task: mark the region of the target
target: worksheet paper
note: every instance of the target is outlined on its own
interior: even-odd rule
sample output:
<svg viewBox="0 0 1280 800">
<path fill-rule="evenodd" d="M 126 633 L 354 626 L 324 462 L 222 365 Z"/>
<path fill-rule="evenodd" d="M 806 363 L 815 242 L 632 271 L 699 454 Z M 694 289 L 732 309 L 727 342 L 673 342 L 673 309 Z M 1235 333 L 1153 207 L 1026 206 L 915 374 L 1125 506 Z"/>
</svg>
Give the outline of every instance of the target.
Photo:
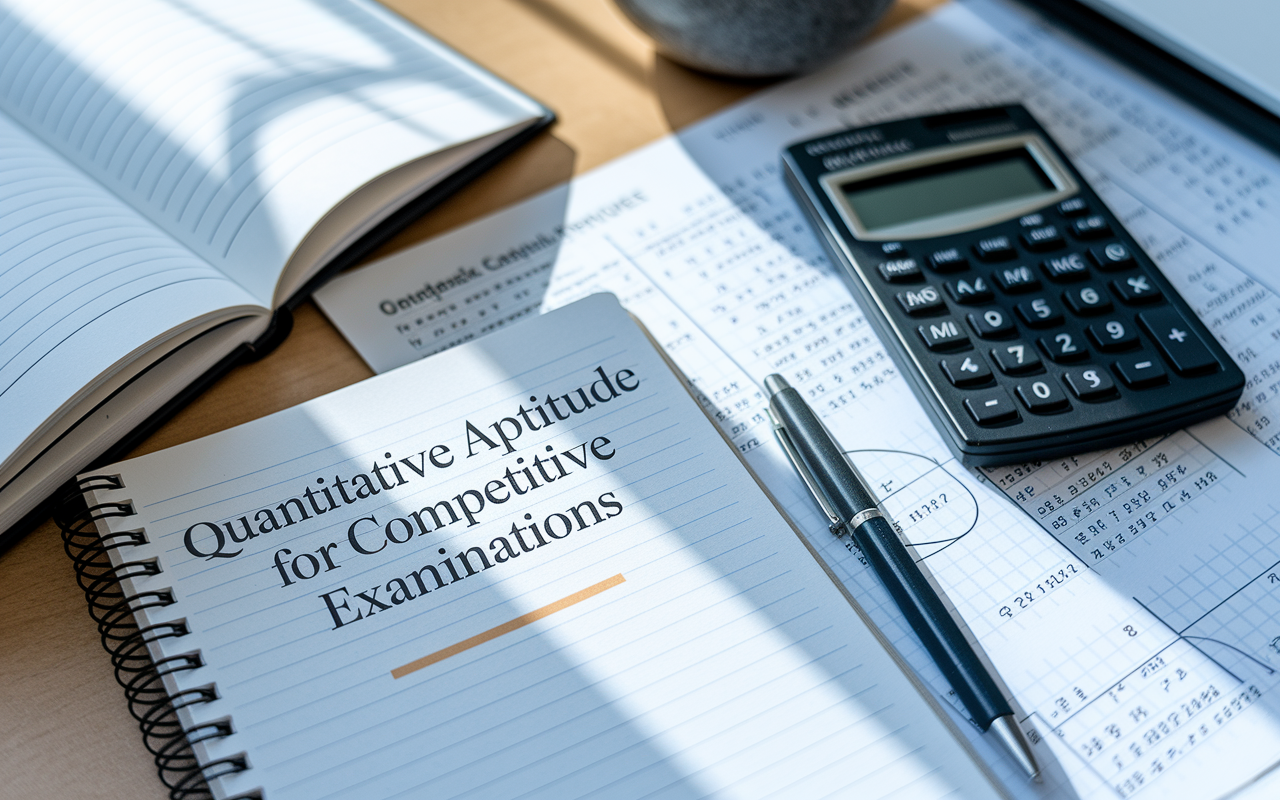
<svg viewBox="0 0 1280 800">
<path fill-rule="evenodd" d="M 189 634 L 155 636 L 153 656 L 174 659 L 198 650 L 202 666 L 167 674 L 170 695 L 215 685 L 218 699 L 179 707 L 186 728 L 229 719 L 234 733 L 195 744 L 204 764 L 244 753 L 250 769 L 213 782 L 218 797 L 324 798 L 700 798 L 829 797 L 997 800 L 999 793 L 961 743 L 939 706 L 908 675 L 810 553 L 643 333 L 609 295 L 597 295 L 524 326 L 213 436 L 109 467 L 124 487 L 94 491 L 94 502 L 128 502 L 136 513 L 104 520 L 114 531 L 143 529 L 146 541 L 111 551 L 116 559 L 158 564 L 155 574 L 129 568 L 125 589 L 142 598 L 172 594 L 174 603 L 138 601 L 140 624 L 157 633 L 178 620 Z"/>
<path fill-rule="evenodd" d="M 1006 682 L 1049 774 L 1043 787 L 1029 786 L 995 747 L 969 728 L 976 746 L 1017 797 L 1215 798 L 1248 784 L 1280 761 L 1280 546 L 1271 494 L 1280 481 L 1280 299 L 1271 239 L 1280 228 L 1280 164 L 1273 156 L 1033 16 L 996 0 L 955 3 L 860 50 L 828 70 L 773 89 L 541 196 L 336 281 L 316 297 L 375 370 L 385 370 L 597 290 L 613 291 L 646 324 L 694 384 L 717 420 L 874 620 L 936 692 L 947 697 L 950 689 L 850 544 L 831 535 L 767 429 L 761 380 L 778 371 L 803 393 L 876 486 L 888 510 Z M 891 117 L 1020 101 L 1043 123 L 1247 372 L 1246 396 L 1230 415 L 1181 432 L 1090 455 L 980 472 L 966 470 L 951 456 L 831 266 L 780 178 L 779 150 L 790 142 Z"/>
</svg>

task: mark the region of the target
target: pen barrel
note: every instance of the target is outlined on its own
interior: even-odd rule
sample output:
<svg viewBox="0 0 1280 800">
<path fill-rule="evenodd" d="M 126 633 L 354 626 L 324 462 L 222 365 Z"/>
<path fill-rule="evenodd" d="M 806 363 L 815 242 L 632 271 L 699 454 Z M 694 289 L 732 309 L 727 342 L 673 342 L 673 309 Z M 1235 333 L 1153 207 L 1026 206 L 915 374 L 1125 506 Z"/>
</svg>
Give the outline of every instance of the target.
<svg viewBox="0 0 1280 800">
<path fill-rule="evenodd" d="M 878 506 L 878 502 L 855 477 L 843 453 L 827 433 L 824 426 L 794 388 L 788 388 L 771 397 L 772 409 L 786 431 L 817 487 L 828 500 L 839 518 L 846 521 L 858 513 Z"/>
<path fill-rule="evenodd" d="M 889 520 L 875 516 L 849 532 L 877 576 L 948 681 L 973 721 L 985 732 L 996 717 L 1012 714 L 1012 708 L 939 596 L 912 557 Z M 877 499 L 864 484 L 820 421 L 794 388 L 785 387 L 772 394 L 770 408 L 785 432 L 815 489 L 822 494 L 839 520 L 847 523 L 859 513 L 878 507 Z"/>
<path fill-rule="evenodd" d="M 901 541 L 892 524 L 886 518 L 878 517 L 866 521 L 851 533 L 855 541 L 934 661 L 939 667 L 974 722 L 985 732 L 996 717 L 1013 713 L 1011 707 L 942 601 Z"/>
</svg>

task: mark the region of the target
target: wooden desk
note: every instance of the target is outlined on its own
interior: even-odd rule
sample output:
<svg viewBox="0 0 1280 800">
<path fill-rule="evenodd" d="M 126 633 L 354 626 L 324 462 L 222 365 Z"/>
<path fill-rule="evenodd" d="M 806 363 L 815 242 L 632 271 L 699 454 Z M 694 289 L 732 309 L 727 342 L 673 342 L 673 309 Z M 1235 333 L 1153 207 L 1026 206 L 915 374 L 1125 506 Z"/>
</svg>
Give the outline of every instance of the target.
<svg viewBox="0 0 1280 800">
<path fill-rule="evenodd" d="M 400 235 L 385 251 L 398 250 L 552 186 L 718 110 L 766 84 L 715 79 L 685 69 L 655 54 L 651 42 L 631 26 L 608 0 L 387 0 L 387 5 L 557 111 L 558 124 Z M 162 798 L 166 796 L 102 648 L 55 527 L 48 522 L 0 558 L 0 798 Z M 240 424 L 371 376 L 370 371 L 312 303 L 299 309 L 291 337 L 263 361 L 238 368 L 140 446 L 134 455 L 161 449 Z M 880 28 L 896 26 L 942 0 L 900 0 Z"/>
</svg>

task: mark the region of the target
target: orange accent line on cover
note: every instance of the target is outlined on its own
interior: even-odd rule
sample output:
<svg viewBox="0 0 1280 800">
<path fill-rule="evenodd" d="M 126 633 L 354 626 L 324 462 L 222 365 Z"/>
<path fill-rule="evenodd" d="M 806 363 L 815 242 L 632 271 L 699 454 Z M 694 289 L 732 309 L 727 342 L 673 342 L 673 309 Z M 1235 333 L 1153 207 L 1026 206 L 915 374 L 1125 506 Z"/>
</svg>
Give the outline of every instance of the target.
<svg viewBox="0 0 1280 800">
<path fill-rule="evenodd" d="M 391 675 L 395 680 L 520 628 L 584 601 L 624 582 L 625 578 L 621 573 L 612 577 L 488 630 L 392 670 Z"/>
</svg>

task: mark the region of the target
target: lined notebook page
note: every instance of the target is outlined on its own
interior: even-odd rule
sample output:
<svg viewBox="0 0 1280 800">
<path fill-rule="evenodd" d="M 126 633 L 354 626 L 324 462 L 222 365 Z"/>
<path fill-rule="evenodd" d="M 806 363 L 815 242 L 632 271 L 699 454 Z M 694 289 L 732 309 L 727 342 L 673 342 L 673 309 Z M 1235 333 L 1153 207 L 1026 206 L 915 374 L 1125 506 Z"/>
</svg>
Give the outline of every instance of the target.
<svg viewBox="0 0 1280 800">
<path fill-rule="evenodd" d="M 598 296 L 223 434 L 107 468 L 121 475 L 125 489 L 94 493 L 98 502 L 129 499 L 140 516 L 116 520 L 122 529 L 143 526 L 150 544 L 120 552 L 122 559 L 158 558 L 162 573 L 130 582 L 133 592 L 173 588 L 175 604 L 146 611 L 146 623 L 184 619 L 190 634 L 162 641 L 157 656 L 200 650 L 204 667 L 172 676 L 172 690 L 217 684 L 219 700 L 184 710 L 192 723 L 231 717 L 235 734 L 196 745 L 207 759 L 246 753 L 252 769 L 217 782 L 223 796 L 262 787 L 270 798 L 511 797 L 844 797 L 986 798 L 999 796 L 944 723 L 760 490 L 735 455 L 612 296 Z"/>
<path fill-rule="evenodd" d="M 0 421 L 0 475 L 12 465 L 14 451 L 59 409 L 110 376 L 120 361 L 178 325 L 197 327 L 218 310 L 242 306 L 244 315 L 254 313 L 252 299 L 243 289 L 169 237 L 0 113 L 0 251 L 5 255 L 0 267 Z"/>
<path fill-rule="evenodd" d="M 10 114 L 185 244 L 241 282 L 264 305 L 271 306 L 274 284 L 290 253 L 325 212 L 366 182 L 404 162 L 539 115 L 539 107 L 454 55 L 379 6 L 359 0 L 138 0 L 88 5 L 70 0 L 3 0 L 0 11 L 0 103 Z"/>
</svg>

